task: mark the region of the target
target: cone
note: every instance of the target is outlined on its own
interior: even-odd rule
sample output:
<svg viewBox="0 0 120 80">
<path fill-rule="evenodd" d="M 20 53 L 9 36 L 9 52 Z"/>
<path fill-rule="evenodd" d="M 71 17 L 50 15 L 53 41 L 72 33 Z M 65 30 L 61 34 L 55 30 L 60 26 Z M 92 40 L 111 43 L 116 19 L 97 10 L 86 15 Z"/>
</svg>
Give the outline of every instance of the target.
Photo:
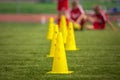
<svg viewBox="0 0 120 80">
<path fill-rule="evenodd" d="M 58 25 L 55 25 L 54 27 L 54 31 L 53 38 L 51 44 L 50 52 L 48 56 L 47 54 L 47 57 L 54 57 L 55 50 L 56 46 L 56 40 L 58 32 Z"/>
<path fill-rule="evenodd" d="M 60 21 L 60 32 L 61 32 L 63 36 L 63 40 L 65 44 L 66 43 L 67 31 L 67 30 L 66 17 L 62 15 Z"/>
<path fill-rule="evenodd" d="M 80 50 L 76 48 L 76 45 L 74 33 L 73 26 L 72 22 L 69 22 L 68 33 L 66 45 L 65 49 L 66 47 L 66 50 Z"/>
<path fill-rule="evenodd" d="M 53 62 L 52 69 L 53 70 L 47 73 L 54 74 L 68 74 L 72 73 L 72 71 L 68 71 L 68 69 L 66 57 L 66 53 L 65 53 L 63 40 L 61 32 L 59 32 L 57 37 L 56 48 L 54 56 L 55 56 Z"/>
<path fill-rule="evenodd" d="M 52 40 L 54 29 L 54 18 L 52 16 L 49 21 L 49 26 L 47 34 L 47 38 L 48 40 Z"/>
</svg>

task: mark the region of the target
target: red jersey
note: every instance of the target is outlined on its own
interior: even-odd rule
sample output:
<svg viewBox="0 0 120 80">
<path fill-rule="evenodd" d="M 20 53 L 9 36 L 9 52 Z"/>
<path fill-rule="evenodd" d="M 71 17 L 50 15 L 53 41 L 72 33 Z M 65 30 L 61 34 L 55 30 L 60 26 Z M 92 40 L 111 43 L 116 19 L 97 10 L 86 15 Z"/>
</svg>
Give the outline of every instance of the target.
<svg viewBox="0 0 120 80">
<path fill-rule="evenodd" d="M 81 6 L 77 6 L 79 7 L 75 9 L 71 9 L 70 12 L 70 17 L 72 20 L 77 21 L 77 19 L 81 16 L 79 15 L 84 14 L 84 11 L 82 7 Z"/>
<path fill-rule="evenodd" d="M 82 7 L 80 6 L 79 6 L 75 9 L 71 9 L 69 12 L 70 16 L 69 14 L 69 18 L 73 20 L 73 21 L 77 21 L 77 19 L 81 16 L 79 15 L 84 14 L 84 11 Z M 83 19 L 79 24 L 81 25 L 82 28 L 85 22 Z"/>
<path fill-rule="evenodd" d="M 58 0 L 58 4 L 57 2 L 58 6 L 57 4 L 57 10 L 60 11 L 64 11 L 68 10 L 68 0 Z"/>
<path fill-rule="evenodd" d="M 96 20 L 93 24 L 95 29 L 104 29 L 105 27 L 106 22 L 108 18 L 106 13 L 104 11 L 99 14 L 94 14 L 94 16 L 96 19 Z"/>
</svg>

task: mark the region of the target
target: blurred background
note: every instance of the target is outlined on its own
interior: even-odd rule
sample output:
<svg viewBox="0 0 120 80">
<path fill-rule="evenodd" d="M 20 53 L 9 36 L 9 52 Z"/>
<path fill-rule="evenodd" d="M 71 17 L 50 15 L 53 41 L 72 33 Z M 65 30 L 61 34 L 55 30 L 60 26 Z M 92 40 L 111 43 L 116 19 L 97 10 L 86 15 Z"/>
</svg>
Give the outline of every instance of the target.
<svg viewBox="0 0 120 80">
<path fill-rule="evenodd" d="M 31 22 L 40 22 L 42 18 L 42 22 L 47 21 L 49 17 L 52 14 L 52 16 L 56 17 L 57 12 L 56 5 L 57 7 L 56 0 L 0 0 L 0 15 L 1 13 L 0 18 L 1 18 L 0 21 L 11 21 L 13 20 L 8 20 L 12 17 L 13 18 L 15 19 L 13 21 L 28 21 L 30 22 L 30 17 L 28 16 L 32 16 L 32 20 L 35 20 Z M 116 21 L 120 21 L 119 16 L 118 18 L 120 11 L 120 0 L 79 0 L 80 4 L 82 4 L 82 5 L 86 12 L 91 12 L 92 7 L 95 5 L 101 5 L 108 13 L 112 15 L 111 17 L 110 15 L 111 20 Z M 20 14 L 34 14 L 34 16 L 32 15 L 25 15 L 26 19 L 22 20 L 17 20 L 19 19 L 18 17 L 22 17 L 24 15 L 20 16 Z M 8 13 L 9 14 L 17 14 L 17 16 L 15 15 L 11 15 L 11 17 L 10 16 L 10 15 L 8 17 Z M 41 16 L 40 14 L 45 14 Z M 7 14 L 7 15 L 3 15 L 3 14 Z M 68 1 L 71 2 L 71 1 L 72 0 Z M 47 15 L 45 15 L 46 13 Z M 50 15 L 48 15 L 49 13 Z M 29 19 L 27 19 L 28 17 Z M 18 15 L 19 13 L 19 16 Z M 35 15 L 36 14 L 38 15 Z"/>
<path fill-rule="evenodd" d="M 40 13 L 48 13 L 55 14 L 56 12 L 56 0 L 0 0 L 0 13 L 27 13 L 31 14 Z M 120 0 L 79 0 L 82 5 L 83 6 L 85 10 L 90 10 L 94 5 L 98 4 L 100 5 L 109 11 L 113 11 L 118 12 L 120 11 Z"/>
</svg>

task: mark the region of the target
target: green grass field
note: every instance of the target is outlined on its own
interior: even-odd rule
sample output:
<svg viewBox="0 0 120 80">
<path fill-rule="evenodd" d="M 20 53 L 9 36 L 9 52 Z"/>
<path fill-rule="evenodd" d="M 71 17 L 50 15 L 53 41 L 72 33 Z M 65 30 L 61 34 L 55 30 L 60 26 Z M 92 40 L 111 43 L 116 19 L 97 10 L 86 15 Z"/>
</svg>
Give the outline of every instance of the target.
<svg viewBox="0 0 120 80">
<path fill-rule="evenodd" d="M 20 4 L 16 3 L 0 3 L 0 13 L 29 13 L 34 14 L 38 13 L 42 14 L 45 13 L 49 14 L 53 14 L 57 13 L 56 8 L 57 10 L 57 4 L 55 3 L 18 3 Z M 109 9 L 110 8 L 115 5 L 116 4 L 114 4 L 111 2 L 107 3 L 99 1 L 94 2 L 92 1 L 84 1 L 80 3 L 82 4 L 82 5 L 85 10 L 90 9 L 92 9 L 94 5 L 97 5 L 98 4 Z"/>
<path fill-rule="evenodd" d="M 56 13 L 56 4 L 54 3 L 43 3 L 45 4 L 39 3 L 21 3 L 19 4 L 15 3 L 0 3 L 0 13 L 30 13 L 28 14 L 32 13 L 30 14 L 42 13 L 40 14 L 46 13 L 51 14 Z"/>
<path fill-rule="evenodd" d="M 80 32 L 82 31 L 77 31 L 75 32 L 77 47 L 81 49 L 80 51 L 67 51 L 66 53 L 68 62 L 69 70 L 75 71 L 73 72 L 75 73 L 68 75 L 50 75 L 45 73 L 49 71 L 50 71 L 52 66 L 52 59 L 45 56 L 49 53 L 50 43 L 46 38 L 47 29 L 47 25 L 44 25 L 32 23 L 0 23 L 0 80 L 120 80 L 120 32 L 115 32 L 108 28 L 106 30 L 102 31 L 87 31 L 87 30 Z"/>
</svg>

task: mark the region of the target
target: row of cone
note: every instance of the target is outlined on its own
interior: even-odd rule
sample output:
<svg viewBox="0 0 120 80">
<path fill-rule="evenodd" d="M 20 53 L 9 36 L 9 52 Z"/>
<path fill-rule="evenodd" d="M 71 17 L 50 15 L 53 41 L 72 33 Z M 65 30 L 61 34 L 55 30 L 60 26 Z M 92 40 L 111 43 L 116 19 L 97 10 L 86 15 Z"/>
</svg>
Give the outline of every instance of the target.
<svg viewBox="0 0 120 80">
<path fill-rule="evenodd" d="M 51 57 L 55 58 L 53 60 L 52 71 L 51 71 L 47 73 L 56 74 L 67 74 L 72 73 L 72 71 L 68 71 L 68 68 L 67 63 L 65 50 L 78 50 L 76 47 L 76 45 L 74 33 L 73 26 L 72 22 L 69 22 L 68 26 L 68 30 L 67 28 L 65 16 L 61 16 L 60 23 L 60 30 L 57 24 L 54 24 L 54 18 L 50 18 L 49 25 L 48 33 L 47 35 L 47 39 L 52 40 L 51 43 L 50 52 L 48 56 L 46 57 Z"/>
</svg>

